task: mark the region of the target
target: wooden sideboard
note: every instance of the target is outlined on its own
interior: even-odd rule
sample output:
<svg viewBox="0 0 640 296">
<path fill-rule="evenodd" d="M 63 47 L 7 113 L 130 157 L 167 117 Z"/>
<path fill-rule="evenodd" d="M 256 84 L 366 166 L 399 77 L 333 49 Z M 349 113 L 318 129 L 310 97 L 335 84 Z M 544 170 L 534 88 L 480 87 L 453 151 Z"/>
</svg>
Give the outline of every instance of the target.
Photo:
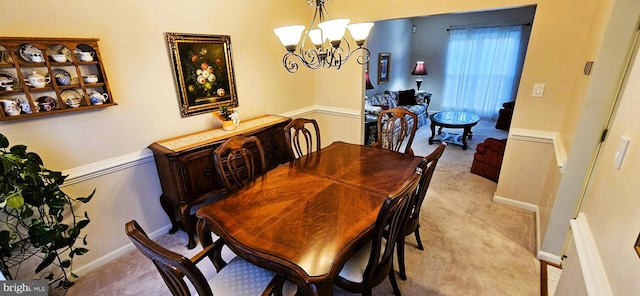
<svg viewBox="0 0 640 296">
<path fill-rule="evenodd" d="M 233 131 L 225 131 L 220 128 L 208 130 L 159 141 L 148 146 L 153 152 L 163 192 L 160 198 L 161 205 L 171 221 L 172 227 L 169 232 L 174 233 L 181 225 L 189 237 L 188 249 L 196 246 L 194 238 L 195 230 L 195 223 L 190 213 L 193 206 L 201 203 L 211 197 L 225 192 L 223 184 L 217 175 L 213 163 L 212 152 L 220 145 L 230 137 L 237 135 L 250 136 L 255 135 L 261 140 L 264 150 L 267 170 L 271 169 L 284 162 L 289 160 L 283 128 L 290 122 L 291 118 L 272 115 L 267 115 L 241 122 Z"/>
</svg>

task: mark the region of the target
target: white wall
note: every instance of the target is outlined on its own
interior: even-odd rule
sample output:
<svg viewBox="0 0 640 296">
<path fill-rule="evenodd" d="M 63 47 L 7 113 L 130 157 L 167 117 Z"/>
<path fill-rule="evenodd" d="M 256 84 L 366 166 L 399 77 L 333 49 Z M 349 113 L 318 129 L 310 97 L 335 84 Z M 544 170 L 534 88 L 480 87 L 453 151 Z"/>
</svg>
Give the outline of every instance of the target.
<svg viewBox="0 0 640 296">
<path fill-rule="evenodd" d="M 640 143 L 640 117 L 636 114 L 640 107 L 640 69 L 640 57 L 636 53 L 635 60 L 620 98 L 609 133 L 596 162 L 591 180 L 588 185 L 581 211 L 588 219 L 590 229 L 607 277 L 611 286 L 612 295 L 635 295 L 640 294 L 640 259 L 634 248 L 635 243 L 640 233 L 640 196 L 637 185 L 639 176 L 638 167 L 640 167 L 640 151 L 637 147 Z M 620 141 L 623 136 L 631 140 L 622 166 L 619 170 L 613 161 Z"/>
</svg>

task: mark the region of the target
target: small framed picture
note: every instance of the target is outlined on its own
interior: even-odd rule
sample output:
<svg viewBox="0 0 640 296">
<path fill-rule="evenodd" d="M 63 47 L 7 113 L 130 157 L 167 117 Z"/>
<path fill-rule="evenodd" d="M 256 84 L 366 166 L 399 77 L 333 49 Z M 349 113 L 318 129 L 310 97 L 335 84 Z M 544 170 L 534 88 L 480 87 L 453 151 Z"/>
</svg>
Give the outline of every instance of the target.
<svg viewBox="0 0 640 296">
<path fill-rule="evenodd" d="M 238 103 L 231 54 L 231 46 L 230 35 L 205 35 L 174 33 L 165 33 L 172 60 L 175 79 L 181 106 L 180 110 L 182 117 L 190 116 L 220 109 L 222 107 L 237 107 Z"/>
<path fill-rule="evenodd" d="M 381 84 L 389 82 L 390 69 L 390 65 L 391 53 L 386 52 L 388 53 L 380 53 L 379 55 L 378 76 L 378 84 Z"/>
</svg>

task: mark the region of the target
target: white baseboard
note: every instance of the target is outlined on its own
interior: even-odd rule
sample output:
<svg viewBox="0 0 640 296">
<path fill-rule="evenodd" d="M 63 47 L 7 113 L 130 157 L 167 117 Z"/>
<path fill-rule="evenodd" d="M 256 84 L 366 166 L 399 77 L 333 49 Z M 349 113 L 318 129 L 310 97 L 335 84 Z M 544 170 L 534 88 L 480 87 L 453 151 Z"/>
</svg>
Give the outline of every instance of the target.
<svg viewBox="0 0 640 296">
<path fill-rule="evenodd" d="M 499 196 L 494 194 L 493 199 L 494 202 L 511 206 L 533 212 L 535 216 L 536 248 L 537 253 L 540 253 L 541 245 L 540 222 L 539 213 L 539 209 L 537 205 L 532 204 L 519 201 Z"/>
<path fill-rule="evenodd" d="M 557 265 L 561 265 L 562 261 L 562 259 L 560 256 L 556 255 L 546 252 L 539 250 L 538 250 L 536 258 L 540 260 L 541 260 L 552 263 Z"/>
<path fill-rule="evenodd" d="M 493 199 L 493 201 L 499 203 L 512 206 L 518 208 L 526 210 L 533 212 L 537 212 L 538 210 L 538 206 L 533 204 L 523 202 L 503 197 L 494 194 Z"/>
<path fill-rule="evenodd" d="M 613 295 L 609 285 L 608 280 L 595 243 L 588 224 L 587 218 L 583 213 L 579 213 L 578 216 L 570 221 L 571 228 L 576 248 L 588 295 L 595 295 L 602 296 Z"/>
<path fill-rule="evenodd" d="M 120 257 L 134 250 L 135 250 L 135 246 L 131 242 L 105 255 L 90 262 L 79 267 L 73 269 L 73 272 L 77 275 L 81 277 L 91 271 L 95 270 Z M 169 224 L 153 232 L 148 234 L 151 239 L 156 239 L 159 237 L 168 233 L 172 226 Z"/>
</svg>

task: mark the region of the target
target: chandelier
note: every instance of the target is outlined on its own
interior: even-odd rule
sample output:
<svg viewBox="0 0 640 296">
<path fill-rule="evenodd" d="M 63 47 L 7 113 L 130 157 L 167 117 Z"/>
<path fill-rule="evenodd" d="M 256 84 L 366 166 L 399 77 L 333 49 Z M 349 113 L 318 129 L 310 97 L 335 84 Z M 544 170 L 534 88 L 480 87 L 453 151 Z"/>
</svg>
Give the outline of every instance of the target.
<svg viewBox="0 0 640 296">
<path fill-rule="evenodd" d="M 310 26 L 301 39 L 300 37 L 305 29 L 304 25 L 295 25 L 276 28 L 274 31 L 288 52 L 283 56 L 283 65 L 289 72 L 294 73 L 298 70 L 298 61 L 311 69 L 317 69 L 322 67 L 339 69 L 357 50 L 363 53 L 356 59 L 359 64 L 363 65 L 370 61 L 370 52 L 363 45 L 374 23 L 365 23 L 349 24 L 350 19 L 339 19 L 331 20 L 324 6 L 325 0 L 307 0 L 308 4 L 315 7 L 315 12 Z M 351 52 L 351 46 L 345 36 L 345 29 L 349 29 L 350 33 L 358 47 Z M 305 43 L 309 39 L 314 44 L 314 48 L 305 48 Z M 317 22 L 317 28 L 313 29 Z"/>
</svg>

